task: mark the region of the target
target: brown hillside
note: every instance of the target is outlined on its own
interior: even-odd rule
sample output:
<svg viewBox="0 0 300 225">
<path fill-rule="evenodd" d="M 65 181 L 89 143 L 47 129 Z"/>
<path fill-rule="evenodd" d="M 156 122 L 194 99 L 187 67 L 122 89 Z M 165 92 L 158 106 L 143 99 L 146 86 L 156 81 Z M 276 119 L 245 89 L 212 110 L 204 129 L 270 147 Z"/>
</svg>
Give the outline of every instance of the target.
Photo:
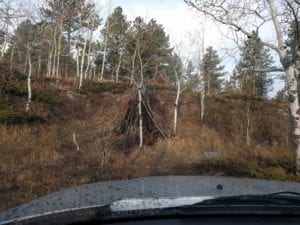
<svg viewBox="0 0 300 225">
<path fill-rule="evenodd" d="M 9 90 L 1 78 L 1 100 L 0 153 L 0 207 L 1 211 L 46 194 L 72 186 L 87 183 L 107 180 L 122 179 L 144 176 L 167 175 L 210 175 L 250 177 L 285 180 L 298 180 L 294 173 L 294 160 L 293 145 L 287 128 L 288 112 L 285 104 L 242 95 L 224 94 L 207 99 L 205 121 L 200 121 L 199 98 L 196 93 L 186 92 L 181 96 L 180 105 L 178 131 L 177 135 L 166 140 L 159 138 L 141 150 L 134 145 L 125 147 L 122 135 L 117 129 L 128 108 L 128 102 L 132 97 L 132 88 L 126 83 L 86 83 L 81 92 L 77 91 L 74 81 L 65 81 L 47 80 L 34 82 L 36 96 L 33 101 L 32 112 L 28 115 L 23 112 L 26 99 L 26 93 L 22 86 L 26 80 L 17 78 L 8 84 L 21 91 L 20 96 Z M 166 130 L 171 131 L 173 116 L 173 105 L 176 93 L 172 87 L 153 85 L 147 88 L 157 101 L 156 105 L 163 112 Z M 16 113 L 22 118 L 35 115 L 41 120 L 17 120 Z M 248 126 L 250 141 L 246 144 L 246 130 Z M 74 135 L 79 147 L 79 152 L 74 142 Z"/>
</svg>

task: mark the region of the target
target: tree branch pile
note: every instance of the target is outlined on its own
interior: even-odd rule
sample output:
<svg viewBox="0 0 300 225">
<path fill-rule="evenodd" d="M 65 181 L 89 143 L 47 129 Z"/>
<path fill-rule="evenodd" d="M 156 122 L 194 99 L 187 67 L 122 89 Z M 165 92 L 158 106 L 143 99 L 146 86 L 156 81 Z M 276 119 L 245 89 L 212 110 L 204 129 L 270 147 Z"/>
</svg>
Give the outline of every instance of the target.
<svg viewBox="0 0 300 225">
<path fill-rule="evenodd" d="M 142 109 L 143 129 L 144 145 L 153 145 L 158 138 L 162 138 L 167 139 L 169 135 L 167 132 L 168 128 L 167 121 L 167 116 L 165 111 L 162 107 L 160 102 L 153 93 L 148 91 L 142 93 Z M 124 99 L 125 103 L 123 109 L 122 109 L 124 113 L 119 121 L 116 131 L 119 136 L 119 140 L 117 144 L 119 148 L 127 150 L 138 145 L 139 141 L 139 126 L 138 103 L 138 95 L 136 92 L 132 97 L 128 99 Z"/>
</svg>

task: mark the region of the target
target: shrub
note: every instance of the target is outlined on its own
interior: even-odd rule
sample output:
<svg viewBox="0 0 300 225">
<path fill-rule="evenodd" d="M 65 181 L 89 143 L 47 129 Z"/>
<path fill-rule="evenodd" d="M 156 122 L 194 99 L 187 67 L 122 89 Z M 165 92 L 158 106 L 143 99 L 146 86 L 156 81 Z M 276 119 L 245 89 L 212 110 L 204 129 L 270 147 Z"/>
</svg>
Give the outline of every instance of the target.
<svg viewBox="0 0 300 225">
<path fill-rule="evenodd" d="M 244 177 L 264 179 L 277 180 L 296 180 L 297 177 L 289 170 L 294 167 L 294 163 L 290 162 L 286 165 L 280 165 L 276 159 L 265 159 L 262 161 L 254 160 L 250 161 L 243 158 L 231 157 L 220 157 L 218 158 L 207 159 L 203 161 L 196 165 L 196 168 L 202 173 L 221 173 L 222 175 L 236 177 Z"/>
<path fill-rule="evenodd" d="M 10 109 L 8 108 L 0 108 L 0 123 L 8 125 L 15 125 L 28 123 L 30 124 L 34 123 L 38 123 L 45 122 L 46 119 L 43 117 L 38 115 L 32 114 L 28 114 L 24 112 Z"/>
<path fill-rule="evenodd" d="M 98 93 L 109 92 L 115 94 L 123 93 L 131 87 L 132 86 L 128 83 L 112 83 L 114 82 L 102 83 L 89 81 L 84 83 L 80 91 L 80 93 Z"/>
</svg>

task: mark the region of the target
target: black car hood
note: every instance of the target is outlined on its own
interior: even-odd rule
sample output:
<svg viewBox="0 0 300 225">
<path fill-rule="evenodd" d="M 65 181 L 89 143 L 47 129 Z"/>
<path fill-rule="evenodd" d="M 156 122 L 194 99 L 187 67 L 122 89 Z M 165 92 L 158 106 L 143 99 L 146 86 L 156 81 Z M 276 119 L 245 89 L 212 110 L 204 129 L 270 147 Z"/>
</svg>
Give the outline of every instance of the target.
<svg viewBox="0 0 300 225">
<path fill-rule="evenodd" d="M 161 177 L 148 177 L 129 180 L 117 181 L 111 181 L 88 184 L 69 188 L 59 192 L 53 193 L 2 213 L 0 213 L 0 224 L 8 224 L 17 222 L 21 225 L 23 221 L 33 218 L 60 212 L 65 212 L 108 205 L 126 199 L 173 199 L 180 198 L 196 200 L 207 198 L 224 196 L 243 195 L 249 195 L 266 194 L 283 191 L 300 192 L 300 183 L 284 182 L 242 178 L 213 177 L 203 176 L 163 176 Z"/>
</svg>

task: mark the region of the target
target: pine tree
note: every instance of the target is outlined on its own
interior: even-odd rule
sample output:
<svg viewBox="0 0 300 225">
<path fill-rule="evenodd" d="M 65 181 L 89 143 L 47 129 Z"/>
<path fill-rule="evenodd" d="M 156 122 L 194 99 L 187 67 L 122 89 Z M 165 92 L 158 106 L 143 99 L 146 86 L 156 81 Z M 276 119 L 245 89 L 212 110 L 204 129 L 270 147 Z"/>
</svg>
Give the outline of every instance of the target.
<svg viewBox="0 0 300 225">
<path fill-rule="evenodd" d="M 239 81 L 241 90 L 245 93 L 249 94 L 253 94 L 262 97 L 266 97 L 269 89 L 273 84 L 273 80 L 268 77 L 268 72 L 259 72 L 254 70 L 258 68 L 261 69 L 267 69 L 272 67 L 273 61 L 268 49 L 262 45 L 257 33 L 253 31 L 253 35 L 246 40 L 243 47 L 241 49 L 241 57 L 240 61 L 237 66 L 238 76 Z"/>
<path fill-rule="evenodd" d="M 221 90 L 221 88 L 223 80 L 224 73 L 222 71 L 224 68 L 224 66 L 220 66 L 221 60 L 220 60 L 216 50 L 214 50 L 211 46 L 206 49 L 206 53 L 204 55 L 203 60 L 201 64 L 201 73 L 203 74 L 205 85 L 205 92 L 208 96 L 209 95 L 215 94 Z"/>
<path fill-rule="evenodd" d="M 174 61 L 171 47 L 170 49 L 169 38 L 166 34 L 162 25 L 157 24 L 156 20 L 152 19 L 147 23 L 142 18 L 138 17 L 134 20 L 132 28 L 130 30 L 130 35 L 126 49 L 129 56 L 133 56 L 136 48 L 135 44 L 137 39 L 139 39 L 139 45 L 141 58 L 144 66 L 144 74 L 146 79 L 150 79 L 155 77 L 159 75 L 167 75 L 166 73 L 173 70 L 171 63 Z"/>
<path fill-rule="evenodd" d="M 130 24 L 127 20 L 125 15 L 123 13 L 123 9 L 120 7 L 116 7 L 113 12 L 108 18 L 103 29 L 102 28 L 101 33 L 104 38 L 107 36 L 106 57 L 106 67 L 107 71 L 113 75 L 117 72 L 118 66 L 121 67 L 123 57 L 128 36 L 128 29 Z"/>
</svg>

